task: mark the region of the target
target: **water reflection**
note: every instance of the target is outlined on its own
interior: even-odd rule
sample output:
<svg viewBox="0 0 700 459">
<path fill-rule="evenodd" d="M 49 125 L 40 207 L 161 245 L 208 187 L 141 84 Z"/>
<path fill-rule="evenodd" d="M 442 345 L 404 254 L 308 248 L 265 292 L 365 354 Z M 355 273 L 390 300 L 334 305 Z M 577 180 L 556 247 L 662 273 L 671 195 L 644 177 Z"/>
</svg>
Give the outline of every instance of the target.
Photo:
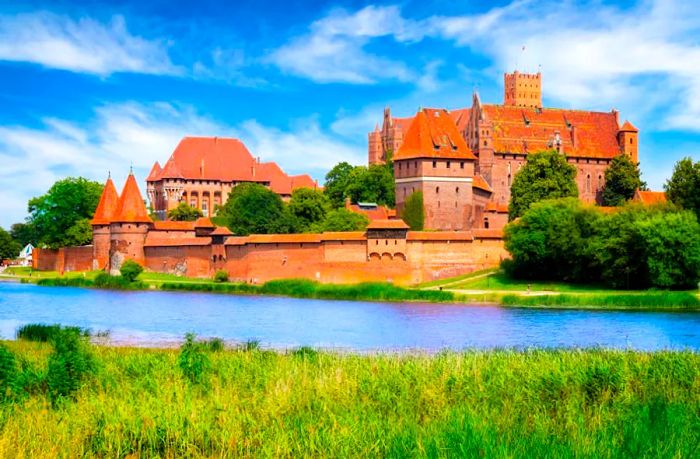
<svg viewBox="0 0 700 459">
<path fill-rule="evenodd" d="M 405 303 L 400 304 L 290 299 L 284 298 L 235 296 L 192 293 L 146 292 L 118 292 L 69 288 L 38 287 L 30 284 L 0 283 L 0 336 L 12 338 L 18 326 L 29 322 L 58 323 L 111 331 L 112 339 L 118 343 L 141 344 L 160 344 L 178 341 L 189 330 L 201 336 L 216 336 L 235 341 L 258 339 L 265 346 L 287 348 L 301 345 L 362 350 L 420 349 L 424 350 L 511 347 L 585 347 L 598 346 L 647 350 L 674 348 L 700 349 L 700 313 L 515 309 L 492 306 L 467 306 Z"/>
</svg>

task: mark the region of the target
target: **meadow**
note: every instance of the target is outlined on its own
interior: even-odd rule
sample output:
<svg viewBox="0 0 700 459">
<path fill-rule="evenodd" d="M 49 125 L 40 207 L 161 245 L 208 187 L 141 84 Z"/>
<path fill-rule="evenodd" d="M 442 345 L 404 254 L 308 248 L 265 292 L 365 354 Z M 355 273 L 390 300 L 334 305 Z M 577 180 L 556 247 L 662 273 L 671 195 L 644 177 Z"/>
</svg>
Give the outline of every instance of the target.
<svg viewBox="0 0 700 459">
<path fill-rule="evenodd" d="M 45 392 L 56 373 L 56 353 L 50 344 L 21 340 L 2 343 L 0 357 L 10 352 L 22 377 L 0 402 L 0 456 L 7 457 L 141 456 L 146 457 L 248 456 L 407 457 L 693 457 L 700 439 L 700 355 L 692 352 L 663 352 L 653 353 L 601 350 L 548 350 L 441 353 L 434 355 L 412 354 L 335 354 L 304 348 L 283 353 L 260 349 L 255 342 L 233 348 L 188 342 L 179 350 L 142 349 L 87 346 L 81 351 L 89 354 L 86 377 L 68 395 L 57 397 Z M 0 359 L 0 383 L 7 380 L 7 357 Z"/>
</svg>

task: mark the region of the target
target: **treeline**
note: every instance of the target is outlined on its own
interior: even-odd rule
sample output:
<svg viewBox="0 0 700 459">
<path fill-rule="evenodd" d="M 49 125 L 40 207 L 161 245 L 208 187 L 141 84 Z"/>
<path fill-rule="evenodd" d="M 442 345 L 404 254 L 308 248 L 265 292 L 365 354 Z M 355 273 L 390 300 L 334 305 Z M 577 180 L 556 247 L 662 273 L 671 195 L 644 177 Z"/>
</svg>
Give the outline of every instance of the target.
<svg viewBox="0 0 700 459">
<path fill-rule="evenodd" d="M 575 197 L 543 201 L 532 204 L 522 217 L 507 225 L 505 231 L 505 246 L 513 258 L 504 262 L 504 269 L 513 277 L 525 279 L 542 279 L 572 282 L 601 282 L 614 288 L 637 289 L 654 287 L 668 289 L 696 288 L 700 279 L 700 225 L 694 212 L 690 210 L 682 210 L 673 205 L 646 206 L 629 204 L 606 214 L 596 207 L 584 205 Z"/>
</svg>

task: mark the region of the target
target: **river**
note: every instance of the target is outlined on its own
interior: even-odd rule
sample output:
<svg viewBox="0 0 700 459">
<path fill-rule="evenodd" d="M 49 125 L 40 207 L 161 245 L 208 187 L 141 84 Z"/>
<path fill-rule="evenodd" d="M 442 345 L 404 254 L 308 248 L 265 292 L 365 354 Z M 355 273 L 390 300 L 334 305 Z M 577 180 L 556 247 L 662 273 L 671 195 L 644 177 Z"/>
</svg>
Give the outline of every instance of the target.
<svg viewBox="0 0 700 459">
<path fill-rule="evenodd" d="M 700 312 L 620 311 L 508 308 L 498 306 L 359 302 L 295 299 L 291 298 L 152 291 L 127 292 L 60 287 L 39 287 L 35 285 L 0 282 L 0 337 L 13 340 L 17 327 L 27 323 L 57 323 L 89 328 L 94 331 L 109 331 L 111 343 L 144 346 L 173 345 L 181 340 L 185 333 L 193 332 L 202 337 L 219 337 L 232 343 L 255 339 L 264 347 L 287 349 L 303 345 L 354 351 L 393 351 L 408 350 L 435 351 L 447 348 L 455 350 L 465 349 L 579 347 L 601 347 L 639 350 L 682 349 L 700 350 Z"/>
</svg>

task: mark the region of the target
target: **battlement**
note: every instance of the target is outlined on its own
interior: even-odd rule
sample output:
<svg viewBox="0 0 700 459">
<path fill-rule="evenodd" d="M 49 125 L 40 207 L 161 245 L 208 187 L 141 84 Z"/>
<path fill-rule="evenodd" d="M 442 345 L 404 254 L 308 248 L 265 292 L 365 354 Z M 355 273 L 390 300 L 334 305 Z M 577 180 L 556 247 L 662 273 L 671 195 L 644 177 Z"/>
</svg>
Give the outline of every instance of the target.
<svg viewBox="0 0 700 459">
<path fill-rule="evenodd" d="M 515 71 L 516 72 L 504 74 L 504 105 L 521 107 L 542 108 L 542 82 L 541 73 L 533 74 L 522 73 Z"/>
</svg>

